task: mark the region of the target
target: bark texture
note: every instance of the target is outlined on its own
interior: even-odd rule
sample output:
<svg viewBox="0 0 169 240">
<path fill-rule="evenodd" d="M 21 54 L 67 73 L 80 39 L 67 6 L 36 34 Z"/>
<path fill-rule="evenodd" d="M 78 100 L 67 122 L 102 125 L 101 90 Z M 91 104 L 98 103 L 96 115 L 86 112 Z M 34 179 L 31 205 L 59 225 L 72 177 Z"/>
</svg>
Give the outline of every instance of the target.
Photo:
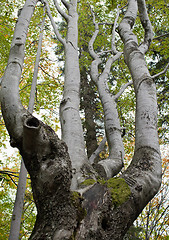
<svg viewBox="0 0 169 240">
<path fill-rule="evenodd" d="M 85 145 L 81 120 L 79 112 L 80 100 L 80 71 L 79 67 L 78 46 L 78 23 L 77 4 L 77 0 L 73 0 L 67 5 L 68 15 L 66 19 L 68 25 L 67 29 L 67 33 L 66 40 L 64 45 L 65 51 L 65 78 L 64 87 L 63 98 L 60 105 L 60 117 L 62 129 L 62 139 L 66 142 L 74 171 L 72 182 L 72 189 L 76 189 L 79 183 L 84 180 L 83 175 L 87 174 L 93 170 L 89 164 L 85 150 Z"/>
<path fill-rule="evenodd" d="M 115 97 L 110 92 L 107 83 L 111 68 L 112 64 L 118 59 L 119 59 L 122 53 L 118 52 L 115 48 L 114 43 L 115 27 L 113 28 L 112 39 L 112 55 L 109 57 L 101 74 L 99 74 L 99 66 L 102 62 L 101 57 L 102 52 L 97 54 L 94 49 L 94 43 L 99 32 L 99 25 L 96 21 L 94 14 L 92 10 L 93 22 L 95 26 L 95 31 L 89 43 L 89 51 L 94 60 L 91 65 L 91 76 L 96 85 L 98 89 L 99 95 L 102 103 L 104 114 L 105 130 L 109 148 L 109 158 L 105 160 L 99 162 L 96 166 L 96 168 L 100 175 L 105 178 L 110 178 L 120 172 L 123 166 L 124 153 L 124 149 L 122 140 L 120 123 L 116 106 L 116 101 Z M 113 25 L 116 26 L 116 23 Z"/>
<path fill-rule="evenodd" d="M 94 89 L 94 83 L 90 80 L 88 79 L 89 77 L 88 73 L 87 75 L 87 70 L 84 66 L 80 71 L 81 75 L 81 103 L 80 108 L 83 112 L 84 111 L 85 116 L 83 125 L 86 130 L 85 139 L 87 151 L 87 153 L 88 159 L 96 149 L 97 147 L 96 126 L 97 114 L 96 95 Z"/>
</svg>

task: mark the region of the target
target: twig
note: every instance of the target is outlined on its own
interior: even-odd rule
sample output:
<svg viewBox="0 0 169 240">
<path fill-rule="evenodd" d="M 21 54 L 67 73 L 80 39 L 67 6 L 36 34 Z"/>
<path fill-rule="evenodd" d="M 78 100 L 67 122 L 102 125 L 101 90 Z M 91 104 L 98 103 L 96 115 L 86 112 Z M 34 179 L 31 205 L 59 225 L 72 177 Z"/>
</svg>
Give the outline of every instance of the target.
<svg viewBox="0 0 169 240">
<path fill-rule="evenodd" d="M 159 36 L 153 38 L 153 42 L 155 40 L 158 40 L 164 37 L 168 37 L 169 35 L 169 33 L 164 33 L 166 34 L 163 34 Z"/>
<path fill-rule="evenodd" d="M 61 0 L 61 1 L 68 10 L 70 5 L 66 0 Z"/>
<path fill-rule="evenodd" d="M 161 75 L 165 74 L 167 71 L 169 67 L 169 63 L 168 63 L 164 70 L 159 73 L 152 76 L 153 79 L 159 77 Z"/>
<path fill-rule="evenodd" d="M 45 74 L 51 78 L 55 79 L 56 80 L 60 83 L 61 83 L 59 79 L 51 75 L 45 71 L 41 65 L 39 65 L 39 67 Z"/>
<path fill-rule="evenodd" d="M 117 100 L 120 96 L 121 96 L 128 86 L 130 86 L 134 83 L 131 81 L 122 86 L 118 93 L 116 94 L 114 98 L 115 98 L 116 102 Z"/>
</svg>

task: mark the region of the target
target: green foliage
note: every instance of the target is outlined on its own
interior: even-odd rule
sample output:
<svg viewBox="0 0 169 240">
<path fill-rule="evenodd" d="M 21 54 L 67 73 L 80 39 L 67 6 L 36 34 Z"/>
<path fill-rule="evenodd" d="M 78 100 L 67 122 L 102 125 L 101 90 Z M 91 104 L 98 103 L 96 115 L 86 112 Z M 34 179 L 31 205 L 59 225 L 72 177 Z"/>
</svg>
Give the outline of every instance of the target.
<svg viewBox="0 0 169 240">
<path fill-rule="evenodd" d="M 19 176 L 19 167 L 20 163 L 19 158 L 19 154 L 14 153 L 14 154 L 9 157 L 5 156 L 5 153 L 3 156 L 3 161 L 0 165 L 0 240 L 7 239 L 9 238 L 10 225 L 15 198 Z M 32 231 L 35 222 L 36 216 L 36 210 L 35 205 L 33 199 L 30 183 L 30 179 L 28 178 L 27 184 L 27 188 L 25 196 L 23 213 L 21 223 L 20 238 L 27 240 L 30 235 Z"/>
<path fill-rule="evenodd" d="M 5 66 L 6 66 L 9 54 L 10 47 L 13 35 L 13 32 L 16 21 L 16 13 L 17 15 L 16 9 L 20 7 L 22 2 L 23 1 L 19 1 L 13 0 L 15 1 L 9 0 L 1 0 L 0 3 L 0 45 L 0 57 L 1 61 L 0 70 L 0 76 L 1 78 L 5 68 Z"/>
</svg>

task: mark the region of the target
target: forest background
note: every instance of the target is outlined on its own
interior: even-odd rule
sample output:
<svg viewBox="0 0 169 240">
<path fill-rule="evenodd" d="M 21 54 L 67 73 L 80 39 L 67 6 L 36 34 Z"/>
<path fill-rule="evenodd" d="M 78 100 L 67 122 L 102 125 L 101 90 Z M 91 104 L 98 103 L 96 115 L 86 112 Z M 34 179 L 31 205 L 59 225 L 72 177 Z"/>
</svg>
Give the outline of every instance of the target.
<svg viewBox="0 0 169 240">
<path fill-rule="evenodd" d="M 168 210 L 169 202 L 167 198 L 168 190 L 168 173 L 169 154 L 168 150 L 169 138 L 169 115 L 168 111 L 169 103 L 169 89 L 168 70 L 159 77 L 155 78 L 157 89 L 159 113 L 159 134 L 163 160 L 163 183 L 160 191 L 144 210 L 129 232 L 125 239 L 169 239 L 169 215 Z M 51 126 L 55 131 L 59 131 L 59 116 L 57 111 L 61 97 L 63 86 L 63 62 L 64 60 L 63 49 L 61 45 L 54 36 L 47 17 L 46 18 L 41 56 L 39 66 L 38 82 L 36 89 L 36 94 L 34 114 L 41 118 L 44 122 Z M 10 224 L 17 186 L 21 158 L 16 150 L 12 155 L 8 142 L 9 140 L 2 117 L 0 115 L 0 148 L 1 153 L 0 168 L 0 239 L 7 239 L 10 231 Z M 91 37 L 91 33 L 94 29 L 90 8 L 87 1 L 79 2 L 78 10 L 79 16 L 79 52 L 81 75 L 84 76 L 83 89 L 81 93 L 81 111 L 82 121 L 86 110 L 86 104 L 88 99 L 86 99 L 85 84 L 91 85 L 91 94 L 93 97 L 90 114 L 94 114 L 93 123 L 96 130 L 97 142 L 93 143 L 97 146 L 104 136 L 103 127 L 103 113 L 96 89 L 89 77 L 89 67 L 91 62 L 91 58 L 87 50 L 87 43 Z M 147 3 L 149 16 L 153 26 L 155 34 L 154 39 L 146 58 L 151 75 L 155 75 L 164 70 L 169 60 L 169 17 L 169 4 L 165 1 L 153 1 L 149 0 Z M 43 15 L 43 8 L 39 2 L 31 22 L 26 47 L 26 56 L 24 64 L 23 76 L 20 83 L 20 92 L 23 105 L 27 108 L 29 99 L 34 66 L 38 44 L 39 33 Z M 1 61 L 0 68 L 0 76 L 2 78 L 7 62 L 15 24 L 17 20 L 18 10 L 22 8 L 23 1 L 0 0 L 0 57 Z M 134 129 L 134 94 L 133 87 L 130 85 L 126 92 L 119 98 L 118 111 L 125 131 L 124 140 L 126 148 L 125 162 L 126 168 L 129 163 L 134 149 L 134 139 L 133 135 Z M 20 239 L 28 239 L 35 221 L 36 211 L 31 191 L 29 176 L 28 176 L 26 193 L 20 233 Z M 124 60 L 121 58 L 112 69 L 109 79 L 109 88 L 114 94 L 118 92 L 121 85 L 131 80 L 127 70 L 124 70 Z M 115 16 L 112 11 L 116 9 L 118 1 L 115 4 L 111 1 L 105 1 L 99 2 L 92 0 L 91 3 L 96 14 L 97 18 L 100 22 L 114 22 Z M 101 31 L 95 45 L 96 49 L 101 46 L 108 47 L 110 40 L 107 33 L 111 31 L 112 26 L 104 24 L 100 27 Z M 143 31 L 139 23 L 137 23 L 134 29 L 140 41 Z M 84 119 L 83 124 L 86 140 L 88 136 L 87 132 L 92 131 L 89 127 L 90 124 Z M 64 23 L 55 15 L 57 21 L 61 32 L 65 36 Z M 99 155 L 100 159 L 104 158 L 107 153 L 107 149 L 105 145 L 104 151 Z M 125 5 L 125 1 L 119 1 L 120 5 Z M 121 81 L 115 83 L 115 80 L 120 77 Z M 51 49 L 56 53 L 51 55 Z M 84 82 L 87 77 L 88 83 Z"/>
</svg>

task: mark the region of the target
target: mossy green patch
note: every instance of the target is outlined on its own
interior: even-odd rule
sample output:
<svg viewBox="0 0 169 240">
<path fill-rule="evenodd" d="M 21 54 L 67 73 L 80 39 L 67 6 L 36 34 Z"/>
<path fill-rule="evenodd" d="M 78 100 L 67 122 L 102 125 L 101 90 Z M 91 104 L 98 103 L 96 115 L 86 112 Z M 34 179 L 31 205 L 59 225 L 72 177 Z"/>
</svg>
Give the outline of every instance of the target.
<svg viewBox="0 0 169 240">
<path fill-rule="evenodd" d="M 93 184 L 97 181 L 93 179 L 86 179 L 85 181 L 81 183 L 81 185 L 85 185 L 88 186 Z"/>
<path fill-rule="evenodd" d="M 74 191 L 73 190 L 71 197 L 72 200 L 76 202 L 79 198 L 82 198 L 78 192 Z"/>
<path fill-rule="evenodd" d="M 131 195 L 131 191 L 128 185 L 123 178 L 112 178 L 107 181 L 107 186 L 110 190 L 112 200 L 112 204 L 113 203 L 115 207 L 117 207 L 122 204 L 129 199 L 130 195 Z"/>
<path fill-rule="evenodd" d="M 72 202 L 75 207 L 77 211 L 77 214 L 79 222 L 85 217 L 87 213 L 86 209 L 82 207 L 82 204 L 83 198 L 78 192 L 74 191 L 73 190 L 71 197 Z"/>
<path fill-rule="evenodd" d="M 106 184 L 106 180 L 101 178 L 100 178 L 96 181 L 102 185 L 105 185 Z"/>
<path fill-rule="evenodd" d="M 76 239 L 76 235 L 78 227 L 79 227 L 80 223 L 85 217 L 87 214 L 87 213 L 86 209 L 82 206 L 82 202 L 84 199 L 80 194 L 79 192 L 73 191 L 71 194 L 71 199 L 72 203 L 76 209 L 77 219 L 77 227 L 75 228 L 73 233 L 71 237 L 70 236 L 70 240 L 72 240 Z"/>
</svg>

